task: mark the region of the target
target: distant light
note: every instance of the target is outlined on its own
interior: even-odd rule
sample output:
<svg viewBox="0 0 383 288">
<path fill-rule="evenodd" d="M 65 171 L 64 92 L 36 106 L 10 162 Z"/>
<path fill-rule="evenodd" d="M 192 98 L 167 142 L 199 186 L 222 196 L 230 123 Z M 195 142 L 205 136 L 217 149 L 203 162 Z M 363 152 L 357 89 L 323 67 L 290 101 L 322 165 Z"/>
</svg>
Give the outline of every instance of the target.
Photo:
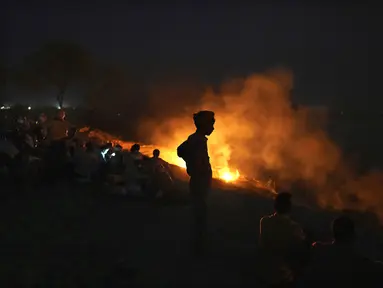
<svg viewBox="0 0 383 288">
<path fill-rule="evenodd" d="M 31 110 L 32 109 L 31 106 L 28 106 L 28 110 Z"/>
<path fill-rule="evenodd" d="M 61 110 L 61 108 L 58 104 L 57 109 Z"/>
<path fill-rule="evenodd" d="M 0 109 L 3 110 L 7 110 L 11 108 L 10 106 L 1 106 Z"/>
<path fill-rule="evenodd" d="M 111 156 L 113 157 L 117 154 L 114 153 L 112 153 Z"/>
<path fill-rule="evenodd" d="M 1 110 L 4 110 L 5 108 L 5 106 L 1 106 Z"/>
</svg>

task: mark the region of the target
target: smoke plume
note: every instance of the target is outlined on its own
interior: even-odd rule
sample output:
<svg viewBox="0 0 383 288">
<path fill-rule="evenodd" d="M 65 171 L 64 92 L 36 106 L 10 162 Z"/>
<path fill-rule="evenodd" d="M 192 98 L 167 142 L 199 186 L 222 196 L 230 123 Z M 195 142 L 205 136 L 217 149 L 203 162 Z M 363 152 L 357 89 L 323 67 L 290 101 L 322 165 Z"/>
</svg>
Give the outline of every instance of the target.
<svg viewBox="0 0 383 288">
<path fill-rule="evenodd" d="M 188 106 L 172 105 L 181 101 L 167 101 L 161 115 L 151 118 L 145 117 L 140 127 L 140 132 L 150 136 L 151 143 L 168 148 L 169 153 L 175 153 L 176 147 L 194 131 L 192 113 L 202 109 L 214 110 L 216 114 L 216 123 L 215 130 L 209 138 L 209 151 L 213 168 L 220 169 L 238 170 L 240 174 L 252 177 L 264 177 L 272 174 L 277 180 L 280 188 L 288 189 L 294 187 L 294 183 L 304 183 L 305 188 L 319 205 L 339 209 L 347 208 L 372 211 L 383 219 L 383 194 L 379 191 L 383 183 L 382 173 L 376 170 L 367 175 L 357 176 L 352 169 L 344 164 L 340 150 L 329 138 L 320 124 L 323 123 L 323 113 L 316 117 L 309 108 L 292 109 L 290 92 L 293 87 L 293 74 L 287 69 L 274 69 L 262 74 L 253 75 L 245 79 L 237 79 L 226 81 L 218 92 L 208 89 L 199 97 L 199 101 Z M 174 163 L 178 161 L 173 154 L 163 158 L 167 159 L 172 158 Z M 153 99 L 158 99 L 155 90 L 152 94 Z M 183 94 L 177 94 L 174 98 L 182 98 Z"/>
</svg>

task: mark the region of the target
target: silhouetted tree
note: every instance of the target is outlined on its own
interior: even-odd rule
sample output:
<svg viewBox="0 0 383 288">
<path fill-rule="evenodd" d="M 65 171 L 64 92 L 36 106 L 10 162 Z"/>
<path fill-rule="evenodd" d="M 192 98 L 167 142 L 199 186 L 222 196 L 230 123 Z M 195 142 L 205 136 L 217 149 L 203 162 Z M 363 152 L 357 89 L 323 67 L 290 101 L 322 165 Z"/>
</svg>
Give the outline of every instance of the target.
<svg viewBox="0 0 383 288">
<path fill-rule="evenodd" d="M 90 55 L 78 45 L 72 43 L 61 41 L 53 41 L 43 45 L 39 50 L 25 57 L 21 68 L 18 72 L 18 82 L 25 87 L 39 91 L 50 87 L 54 87 L 58 90 L 56 97 L 59 106 L 62 107 L 65 93 L 71 84 L 81 84 L 88 77 L 92 63 Z"/>
<path fill-rule="evenodd" d="M 104 65 L 95 69 L 94 69 L 91 83 L 86 96 L 87 105 L 95 109 L 104 111 L 105 112 L 120 112 L 126 109 L 126 107 L 130 105 L 128 76 L 126 72 L 118 66 L 112 65 Z"/>
</svg>

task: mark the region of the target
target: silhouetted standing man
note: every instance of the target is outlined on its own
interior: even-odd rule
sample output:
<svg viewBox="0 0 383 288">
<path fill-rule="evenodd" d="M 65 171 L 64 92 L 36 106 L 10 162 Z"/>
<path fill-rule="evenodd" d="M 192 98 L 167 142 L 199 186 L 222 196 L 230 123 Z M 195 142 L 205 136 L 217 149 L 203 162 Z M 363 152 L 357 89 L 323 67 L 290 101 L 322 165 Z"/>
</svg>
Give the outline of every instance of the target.
<svg viewBox="0 0 383 288">
<path fill-rule="evenodd" d="M 193 115 L 194 123 L 197 129 L 196 132 L 189 136 L 187 140 L 180 145 L 177 150 L 178 156 L 185 160 L 187 168 L 187 172 L 190 177 L 189 187 L 191 195 L 194 221 L 193 226 L 194 246 L 196 254 L 204 251 L 203 250 L 206 238 L 207 222 L 207 208 L 206 199 L 211 186 L 212 176 L 212 171 L 209 159 L 207 143 L 207 137 L 214 131 L 215 117 L 214 111 L 201 111 Z"/>
</svg>

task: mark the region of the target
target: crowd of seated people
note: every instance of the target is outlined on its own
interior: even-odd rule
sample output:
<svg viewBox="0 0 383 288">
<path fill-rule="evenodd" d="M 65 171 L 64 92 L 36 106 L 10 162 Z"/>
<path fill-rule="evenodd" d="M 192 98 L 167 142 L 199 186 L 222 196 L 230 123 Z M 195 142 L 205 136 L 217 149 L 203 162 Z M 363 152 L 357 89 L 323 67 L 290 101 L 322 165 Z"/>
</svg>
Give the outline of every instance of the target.
<svg viewBox="0 0 383 288">
<path fill-rule="evenodd" d="M 100 182 L 116 185 L 131 186 L 138 181 L 139 188 L 147 187 L 149 182 L 151 187 L 159 184 L 158 175 L 161 171 L 152 167 L 167 167 L 167 163 L 159 157 L 159 150 L 155 150 L 153 159 L 143 155 L 140 151 L 140 144 L 134 144 L 128 152 L 119 145 L 97 143 L 83 134 L 77 135 L 76 130 L 66 119 L 65 110 L 58 110 L 56 116 L 50 120 L 43 112 L 35 122 L 25 117 L 17 117 L 13 128 L 1 142 L 1 161 L 0 166 L 10 171 L 11 178 L 15 178 L 15 183 L 26 182 L 20 180 L 27 172 L 21 174 L 21 171 L 29 169 L 31 156 L 38 155 L 43 169 L 40 181 L 36 177 L 31 180 L 43 183 L 51 183 L 61 178 L 70 177 L 82 182 Z"/>
<path fill-rule="evenodd" d="M 134 144 L 129 151 L 123 150 L 119 144 L 113 146 L 110 142 L 99 149 L 89 142 L 85 144 L 77 140 L 76 146 L 73 150 L 72 163 L 75 176 L 81 181 L 102 181 L 113 186 L 118 193 L 127 194 L 130 192 L 148 194 L 145 196 L 158 197 L 162 195 L 161 187 L 170 187 L 172 184 L 172 178 L 169 166 L 166 162 L 159 157 L 159 150 L 155 149 L 153 153 L 154 157 L 150 158 L 140 153 L 140 144 Z"/>
<path fill-rule="evenodd" d="M 326 243 L 317 242 L 311 243 L 301 226 L 291 218 L 290 214 L 292 209 L 291 194 L 283 191 L 275 197 L 273 214 L 260 219 L 259 250 L 257 262 L 257 273 L 260 284 L 266 287 L 340 287 L 346 285 L 350 287 L 383 287 L 381 277 L 383 271 L 381 262 L 375 262 L 359 254 L 354 245 L 356 238 L 355 225 L 352 219 L 346 216 L 340 216 L 334 220 L 331 227 L 333 239 Z"/>
</svg>

